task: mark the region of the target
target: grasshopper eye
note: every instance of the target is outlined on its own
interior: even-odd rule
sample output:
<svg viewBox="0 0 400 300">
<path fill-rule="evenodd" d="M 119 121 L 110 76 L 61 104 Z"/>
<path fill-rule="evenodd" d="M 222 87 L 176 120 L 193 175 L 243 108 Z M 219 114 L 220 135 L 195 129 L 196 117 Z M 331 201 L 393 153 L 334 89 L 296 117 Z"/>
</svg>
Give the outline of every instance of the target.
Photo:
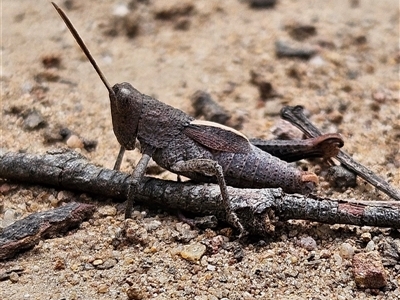
<svg viewBox="0 0 400 300">
<path fill-rule="evenodd" d="M 116 107 L 121 113 L 129 111 L 136 110 L 137 110 L 137 103 L 141 103 L 141 93 L 139 92 L 128 83 L 125 82 L 120 84 L 115 84 L 112 89 L 115 94 L 115 97 L 111 100 L 115 102 Z"/>
</svg>

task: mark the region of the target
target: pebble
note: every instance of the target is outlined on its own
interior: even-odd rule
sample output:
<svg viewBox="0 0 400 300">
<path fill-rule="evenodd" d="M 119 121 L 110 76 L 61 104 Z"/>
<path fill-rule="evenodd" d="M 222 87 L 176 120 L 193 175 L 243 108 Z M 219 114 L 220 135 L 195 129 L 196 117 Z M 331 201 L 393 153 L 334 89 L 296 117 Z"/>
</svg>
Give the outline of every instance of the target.
<svg viewBox="0 0 400 300">
<path fill-rule="evenodd" d="M 367 232 L 365 232 L 361 234 L 361 238 L 363 242 L 367 242 L 371 241 L 372 238 L 371 233 Z"/>
<path fill-rule="evenodd" d="M 331 251 L 324 249 L 320 251 L 320 258 L 323 259 L 330 258 L 332 254 Z"/>
<path fill-rule="evenodd" d="M 32 268 L 32 269 L 34 272 L 38 272 L 40 269 L 41 268 L 37 265 L 34 265 Z"/>
<path fill-rule="evenodd" d="M 385 265 L 388 266 L 392 266 L 397 265 L 400 260 L 400 241 L 397 239 L 394 240 L 390 242 L 385 241 L 379 244 L 379 249 L 381 250 L 382 254 L 382 259 Z"/>
<path fill-rule="evenodd" d="M 4 195 L 8 194 L 8 192 L 12 189 L 11 185 L 7 184 L 9 183 L 5 183 L 1 185 L 0 186 L 0 194 Z"/>
<path fill-rule="evenodd" d="M 130 243 L 137 244 L 146 245 L 149 243 L 150 239 L 149 235 L 146 229 L 142 227 L 137 224 L 133 224 L 128 226 L 127 226 L 125 230 L 125 236 Z"/>
<path fill-rule="evenodd" d="M 334 253 L 333 256 L 333 258 L 335 262 L 336 266 L 340 267 L 342 265 L 343 261 L 342 257 L 337 253 Z"/>
<path fill-rule="evenodd" d="M 206 246 L 202 244 L 198 243 L 194 243 L 196 244 L 185 245 L 181 251 L 180 253 L 181 257 L 189 261 L 194 262 L 198 262 L 200 259 L 204 254 L 206 250 Z"/>
<path fill-rule="evenodd" d="M 374 240 L 373 242 L 372 240 L 368 242 L 365 248 L 366 253 L 367 252 L 370 252 L 374 250 L 375 250 L 375 245 Z"/>
<path fill-rule="evenodd" d="M 127 15 L 130 11 L 126 4 L 117 4 L 114 8 L 112 13 L 114 16 L 123 17 Z"/>
<path fill-rule="evenodd" d="M 373 252 L 363 253 L 359 253 L 354 255 L 352 263 L 353 263 L 353 272 L 355 281 L 358 287 L 363 288 L 378 289 L 387 286 L 387 275 L 378 252 L 374 250 Z"/>
<path fill-rule="evenodd" d="M 99 259 L 94 260 L 92 263 L 94 266 L 98 266 L 102 264 L 103 264 L 103 260 Z"/>
<path fill-rule="evenodd" d="M 305 237 L 301 238 L 300 242 L 299 243 L 301 247 L 309 251 L 315 250 L 317 248 L 317 244 L 315 240 L 312 237 L 308 236 L 309 237 Z"/>
<path fill-rule="evenodd" d="M 108 259 L 101 264 L 97 265 L 97 269 L 110 269 L 114 267 L 117 264 L 117 260 L 112 258 Z"/>
<path fill-rule="evenodd" d="M 16 272 L 12 272 L 9 277 L 10 281 L 13 283 L 15 283 L 19 281 L 19 276 Z"/>
<path fill-rule="evenodd" d="M 309 60 L 309 64 L 315 67 L 321 67 L 325 65 L 326 63 L 324 59 L 319 55 L 317 55 L 315 56 Z"/>
<path fill-rule="evenodd" d="M 353 246 L 348 243 L 342 243 L 339 249 L 340 255 L 342 258 L 349 259 L 353 257 L 355 251 Z"/>
<path fill-rule="evenodd" d="M 277 1 L 278 0 L 251 0 L 247 3 L 249 3 L 250 7 L 255 8 L 273 8 L 275 5 Z"/>
<path fill-rule="evenodd" d="M 297 264 L 299 260 L 299 258 L 297 256 L 293 255 L 291 257 L 290 255 L 290 260 L 291 264 Z"/>
<path fill-rule="evenodd" d="M 56 207 L 58 206 L 58 202 L 59 202 L 57 198 L 53 195 L 50 195 L 48 198 L 48 200 L 50 203 L 52 207 Z"/>
<path fill-rule="evenodd" d="M 317 33 L 316 27 L 312 25 L 305 24 L 301 24 L 297 22 L 291 22 L 285 26 L 285 29 L 287 29 L 290 36 L 294 39 L 298 41 L 302 41 L 316 35 Z"/>
<path fill-rule="evenodd" d="M 380 103 L 381 103 L 385 102 L 386 98 L 386 96 L 383 92 L 377 91 L 378 92 L 373 92 L 372 94 L 372 98 L 376 101 Z"/>
<path fill-rule="evenodd" d="M 271 128 L 271 133 L 278 139 L 302 139 L 302 132 L 294 126 L 292 125 L 287 121 L 280 119 L 275 122 L 275 123 Z"/>
<path fill-rule="evenodd" d="M 56 54 L 48 54 L 41 57 L 42 65 L 46 68 L 59 68 L 61 64 L 61 59 L 60 55 Z"/>
<path fill-rule="evenodd" d="M 225 236 L 221 235 L 218 235 L 211 238 L 209 247 L 211 248 L 213 253 L 217 253 L 218 252 L 220 248 L 224 247 L 224 246 L 228 241 L 229 243 L 229 238 L 228 238 Z"/>
<path fill-rule="evenodd" d="M 77 272 L 81 270 L 81 264 L 75 263 L 73 264 L 72 264 L 70 268 L 73 272 Z"/>
<path fill-rule="evenodd" d="M 16 218 L 16 212 L 12 209 L 7 209 L 4 214 L 4 215 L 2 223 L 2 227 L 4 228 L 10 225 L 15 222 Z"/>
<path fill-rule="evenodd" d="M 154 14 L 157 19 L 161 19 L 166 20 L 175 18 L 180 17 L 191 14 L 195 8 L 193 3 L 189 0 L 173 0 L 171 1 L 156 1 L 154 4 Z"/>
<path fill-rule="evenodd" d="M 66 142 L 67 146 L 74 149 L 78 148 L 80 149 L 84 148 L 84 144 L 83 142 L 77 135 L 73 134 L 70 136 L 69 136 Z"/>
<path fill-rule="evenodd" d="M 277 41 L 275 44 L 275 51 L 278 58 L 286 57 L 297 58 L 308 60 L 309 59 L 317 53 L 315 49 L 310 48 L 306 48 L 303 46 L 297 48 L 282 41 Z"/>
<path fill-rule="evenodd" d="M 98 208 L 98 212 L 101 217 L 110 216 L 115 216 L 117 214 L 117 210 L 116 207 L 110 205 L 106 205 Z"/>
<path fill-rule="evenodd" d="M 327 119 L 333 123 L 336 124 L 340 124 L 342 122 L 343 118 L 343 114 L 342 114 L 338 111 L 334 110 L 336 111 L 333 111 L 328 114 L 327 115 Z M 345 170 L 347 170 L 346 168 Z"/>
<path fill-rule="evenodd" d="M 75 195 L 71 192 L 67 191 L 61 191 L 57 193 L 57 198 L 58 202 L 71 200 L 74 196 Z"/>
<path fill-rule="evenodd" d="M 282 105 L 281 100 L 277 99 L 278 100 L 272 99 L 274 100 L 266 101 L 264 107 L 266 117 L 267 116 L 279 116 L 282 108 Z"/>
<path fill-rule="evenodd" d="M 33 130 L 38 129 L 45 126 L 46 123 L 41 113 L 34 109 L 32 110 L 27 111 L 29 112 L 23 113 L 26 115 L 24 117 L 23 128 L 27 130 Z"/>
<path fill-rule="evenodd" d="M 345 168 L 341 166 L 334 166 L 329 168 L 327 174 L 326 179 L 328 180 L 332 187 L 341 188 L 355 187 L 357 184 L 356 178 L 357 178 L 356 174 Z"/>
<path fill-rule="evenodd" d="M 58 126 L 54 126 L 50 125 L 43 133 L 43 136 L 45 143 L 49 143 L 49 144 L 57 142 L 62 141 L 66 136 L 62 134 L 62 128 L 61 128 Z"/>
<path fill-rule="evenodd" d="M 216 266 L 209 264 L 207 266 L 207 270 L 210 271 L 215 271 L 216 270 Z"/>
<path fill-rule="evenodd" d="M 98 292 L 102 294 L 107 293 L 109 288 L 108 287 L 107 285 L 103 284 L 101 284 L 98 288 Z"/>
<path fill-rule="evenodd" d="M 156 220 L 151 220 L 147 222 L 145 222 L 145 227 L 147 231 L 152 231 L 160 227 L 162 223 L 160 221 Z"/>
<path fill-rule="evenodd" d="M 55 262 L 54 266 L 54 270 L 64 270 L 66 268 L 65 261 L 64 259 L 58 258 Z"/>
<path fill-rule="evenodd" d="M 144 299 L 145 295 L 144 294 L 140 288 L 136 286 L 132 286 L 127 289 L 126 293 L 129 300 L 139 300 Z"/>
</svg>

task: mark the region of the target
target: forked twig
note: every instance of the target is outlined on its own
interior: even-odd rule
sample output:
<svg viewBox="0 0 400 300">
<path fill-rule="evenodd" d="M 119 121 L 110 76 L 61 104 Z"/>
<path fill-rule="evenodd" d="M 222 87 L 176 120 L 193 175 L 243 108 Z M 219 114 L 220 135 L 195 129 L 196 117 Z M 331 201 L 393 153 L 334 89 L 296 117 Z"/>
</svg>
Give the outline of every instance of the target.
<svg viewBox="0 0 400 300">
<path fill-rule="evenodd" d="M 354 172 L 359 176 L 389 196 L 396 200 L 400 200 L 400 191 L 393 187 L 387 182 L 372 171 L 366 167 L 362 165 L 356 161 L 349 155 L 343 151 L 341 149 L 336 157 L 345 167 Z M 286 120 L 301 130 L 307 137 L 312 138 L 318 137 L 322 134 L 311 122 L 305 115 L 303 111 L 303 106 L 297 106 L 291 107 L 286 105 L 281 111 L 281 117 Z"/>
</svg>

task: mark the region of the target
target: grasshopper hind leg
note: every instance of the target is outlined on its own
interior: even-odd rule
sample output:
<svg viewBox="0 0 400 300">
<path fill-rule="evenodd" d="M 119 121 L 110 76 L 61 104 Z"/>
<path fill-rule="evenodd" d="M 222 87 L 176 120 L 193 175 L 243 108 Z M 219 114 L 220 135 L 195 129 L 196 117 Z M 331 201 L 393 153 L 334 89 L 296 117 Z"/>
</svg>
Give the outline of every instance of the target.
<svg viewBox="0 0 400 300">
<path fill-rule="evenodd" d="M 206 176 L 215 176 L 221 191 L 222 202 L 226 210 L 227 215 L 227 219 L 240 230 L 239 239 L 248 234 L 247 233 L 236 214 L 232 209 L 230 203 L 227 187 L 223 173 L 223 169 L 219 163 L 213 160 L 209 159 L 192 159 L 187 161 L 180 161 L 175 164 L 171 167 L 171 171 L 179 173 L 196 172 Z"/>
</svg>

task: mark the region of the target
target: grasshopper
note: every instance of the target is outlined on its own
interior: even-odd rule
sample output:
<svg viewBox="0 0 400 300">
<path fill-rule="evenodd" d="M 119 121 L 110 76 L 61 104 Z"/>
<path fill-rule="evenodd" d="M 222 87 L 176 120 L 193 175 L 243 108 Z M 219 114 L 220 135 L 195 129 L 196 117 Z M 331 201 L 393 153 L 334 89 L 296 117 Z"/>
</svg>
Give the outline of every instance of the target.
<svg viewBox="0 0 400 300">
<path fill-rule="evenodd" d="M 235 224 L 242 228 L 230 208 L 227 185 L 246 188 L 256 188 L 281 187 L 285 192 L 307 194 L 313 190 L 318 182 L 318 177 L 313 173 L 299 170 L 286 162 L 262 149 L 268 149 L 280 157 L 298 158 L 304 154 L 304 147 L 297 150 L 294 143 L 273 143 L 271 147 L 255 140 L 253 145 L 245 135 L 232 128 L 212 122 L 197 120 L 183 112 L 142 93 L 127 82 L 110 85 L 78 33 L 66 15 L 56 4 L 52 3 L 96 71 L 109 92 L 113 129 L 116 137 L 121 147 L 114 168 L 119 169 L 125 150 L 134 150 L 138 139 L 142 155 L 131 176 L 131 183 L 127 197 L 126 218 L 130 218 L 135 196 L 138 192 L 139 184 L 145 174 L 146 168 L 151 157 L 160 166 L 172 172 L 189 178 L 197 182 L 218 182 L 221 192 L 222 202 Z M 321 145 L 334 145 L 328 149 L 336 149 L 344 144 L 339 134 L 331 134 L 299 143 L 309 150 Z"/>
</svg>

